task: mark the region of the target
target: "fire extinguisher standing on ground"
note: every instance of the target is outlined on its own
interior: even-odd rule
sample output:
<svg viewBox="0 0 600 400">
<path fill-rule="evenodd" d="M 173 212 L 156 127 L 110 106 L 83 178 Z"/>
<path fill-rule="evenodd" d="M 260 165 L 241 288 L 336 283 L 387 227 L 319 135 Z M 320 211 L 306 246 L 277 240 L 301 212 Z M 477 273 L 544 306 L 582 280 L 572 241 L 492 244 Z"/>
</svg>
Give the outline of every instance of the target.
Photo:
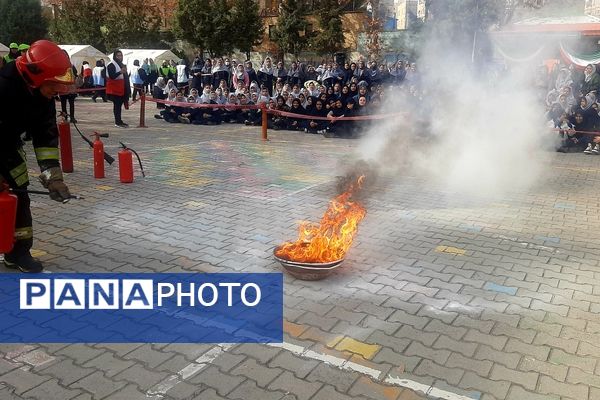
<svg viewBox="0 0 600 400">
<path fill-rule="evenodd" d="M 129 148 L 122 142 L 120 143 L 123 149 L 118 152 L 120 181 L 123 183 L 132 183 L 134 179 L 133 168 L 133 163 L 132 154 L 135 154 L 138 160 L 143 177 L 145 177 L 145 172 L 144 172 L 141 160 L 137 152 L 133 149 Z"/>
<path fill-rule="evenodd" d="M 93 148 L 94 170 L 94 178 L 101 179 L 105 177 L 104 160 L 104 147 L 103 143 L 99 138 L 105 138 L 109 137 L 109 133 L 102 134 L 95 131 L 92 136 L 94 136 L 95 140 L 93 143 Z"/>
<path fill-rule="evenodd" d="M 15 239 L 15 225 L 17 209 L 17 197 L 9 192 L 9 186 L 4 183 L 0 183 L 0 253 L 5 254 L 10 253 L 13 248 Z"/>
<path fill-rule="evenodd" d="M 11 252 L 14 246 L 15 240 L 15 226 L 17 214 L 18 197 L 13 193 L 24 193 L 48 196 L 51 193 L 47 191 L 31 190 L 20 188 L 10 188 L 9 185 L 2 181 L 2 177 L 0 175 L 0 254 L 6 254 Z M 68 198 L 62 200 L 63 204 L 67 203 L 72 199 L 83 199 L 82 196 L 70 194 Z"/>
<path fill-rule="evenodd" d="M 66 119 L 66 114 L 61 112 L 59 115 L 61 119 L 58 124 L 59 136 L 59 143 L 61 159 L 62 172 L 69 173 L 73 172 L 73 162 L 72 149 L 71 136 L 70 125 Z"/>
</svg>

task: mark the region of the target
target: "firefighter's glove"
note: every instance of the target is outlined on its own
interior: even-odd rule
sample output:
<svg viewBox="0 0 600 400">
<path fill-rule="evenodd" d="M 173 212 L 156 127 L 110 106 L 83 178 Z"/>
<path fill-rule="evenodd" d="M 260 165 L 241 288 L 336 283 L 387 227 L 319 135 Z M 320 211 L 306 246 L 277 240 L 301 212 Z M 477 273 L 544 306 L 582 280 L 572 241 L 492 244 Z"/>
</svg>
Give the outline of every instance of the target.
<svg viewBox="0 0 600 400">
<path fill-rule="evenodd" d="M 64 203 L 70 199 L 71 195 L 67 186 L 62 180 L 57 180 L 49 183 L 47 187 L 49 191 L 50 198 L 56 201 Z"/>
<path fill-rule="evenodd" d="M 67 186 L 64 182 L 61 169 L 58 167 L 52 167 L 42 172 L 39 178 L 43 186 L 49 190 L 50 198 L 56 201 L 60 202 L 64 202 L 70 199 L 71 195 Z"/>
</svg>

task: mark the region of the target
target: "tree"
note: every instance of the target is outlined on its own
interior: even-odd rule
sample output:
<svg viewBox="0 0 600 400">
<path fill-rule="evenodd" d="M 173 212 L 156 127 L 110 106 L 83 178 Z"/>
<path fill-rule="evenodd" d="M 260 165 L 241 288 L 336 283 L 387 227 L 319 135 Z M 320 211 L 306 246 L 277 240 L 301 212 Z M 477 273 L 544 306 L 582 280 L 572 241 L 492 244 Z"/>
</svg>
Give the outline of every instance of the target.
<svg viewBox="0 0 600 400">
<path fill-rule="evenodd" d="M 449 18 L 459 23 L 464 22 L 465 18 L 476 22 L 487 29 L 493 26 L 502 26 L 508 24 L 512 19 L 517 9 L 522 8 L 533 8 L 538 9 L 544 6 L 545 0 L 426 0 L 427 19 L 439 19 L 443 20 Z"/>
<path fill-rule="evenodd" d="M 292 53 L 297 58 L 299 53 L 308 45 L 308 37 L 300 32 L 305 33 L 306 29 L 306 22 L 304 18 L 304 8 L 302 2 L 293 0 L 283 0 L 280 4 L 279 14 L 276 27 L 272 33 L 272 39 L 278 46 L 282 53 Z"/>
<path fill-rule="evenodd" d="M 206 37 L 210 32 L 209 24 L 211 20 L 211 16 L 208 11 L 210 6 L 211 0 L 179 0 L 175 14 L 175 33 L 178 38 L 183 39 L 200 48 L 200 54 L 206 49 Z"/>
<path fill-rule="evenodd" d="M 509 23 L 516 9 L 520 7 L 539 8 L 544 5 L 542 0 L 427 0 L 427 15 L 426 26 L 429 35 L 435 37 L 441 49 L 446 48 L 451 48 L 463 53 L 475 62 L 479 55 L 489 54 L 491 47 L 488 32 L 492 27 L 499 27 Z"/>
<path fill-rule="evenodd" d="M 161 46 L 159 33 L 160 19 L 154 17 L 146 6 L 145 0 L 105 0 L 106 6 L 109 11 L 104 19 L 103 34 L 108 53 L 120 47 L 130 48 L 157 47 Z"/>
<path fill-rule="evenodd" d="M 366 24 L 366 47 L 369 59 L 375 61 L 380 61 L 383 50 L 383 44 L 381 38 L 381 34 L 383 27 L 383 23 L 381 19 L 377 18 L 368 18 Z"/>
<path fill-rule="evenodd" d="M 504 5 L 504 11 L 502 14 L 500 22 L 499 20 L 500 25 L 504 25 L 510 22 L 516 11 L 518 7 L 529 8 L 534 8 L 538 9 L 544 6 L 545 0 L 504 0 L 500 2 L 502 7 Z"/>
<path fill-rule="evenodd" d="M 310 42 L 312 49 L 321 55 L 335 53 L 344 49 L 344 38 L 342 21 L 340 15 L 339 0 L 319 0 L 316 12 L 318 16 L 320 31 L 313 36 Z"/>
<path fill-rule="evenodd" d="M 175 14 L 176 32 L 177 36 L 199 47 L 201 52 L 206 50 L 213 56 L 219 54 L 225 54 L 230 53 L 233 49 L 233 37 L 230 24 L 231 16 L 228 7 L 227 2 L 222 0 L 180 0 Z"/>
<path fill-rule="evenodd" d="M 53 40 L 62 44 L 89 44 L 97 48 L 102 51 L 107 51 L 101 29 L 106 11 L 105 4 L 105 0 L 63 0 L 61 8 L 57 8 L 58 13 L 50 24 L 50 36 Z"/>
<path fill-rule="evenodd" d="M 231 23 L 231 15 L 228 4 L 225 0 L 214 0 L 210 10 L 212 17 L 211 34 L 208 35 L 206 39 L 206 48 L 213 57 L 232 53 L 234 49 L 235 34 L 233 34 L 234 30 Z"/>
<path fill-rule="evenodd" d="M 260 17 L 258 3 L 254 0 L 234 0 L 231 11 L 231 24 L 234 28 L 233 31 L 235 35 L 234 42 L 235 47 L 246 54 L 248 60 L 250 57 L 250 53 L 255 45 L 260 44 L 260 40 L 264 33 L 264 27 Z"/>
<path fill-rule="evenodd" d="M 12 42 L 25 43 L 31 43 L 47 36 L 47 24 L 45 20 L 42 16 L 41 4 L 39 0 L 22 0 L 18 1 L 12 0 L 0 0 L 0 42 L 8 44 Z"/>
</svg>

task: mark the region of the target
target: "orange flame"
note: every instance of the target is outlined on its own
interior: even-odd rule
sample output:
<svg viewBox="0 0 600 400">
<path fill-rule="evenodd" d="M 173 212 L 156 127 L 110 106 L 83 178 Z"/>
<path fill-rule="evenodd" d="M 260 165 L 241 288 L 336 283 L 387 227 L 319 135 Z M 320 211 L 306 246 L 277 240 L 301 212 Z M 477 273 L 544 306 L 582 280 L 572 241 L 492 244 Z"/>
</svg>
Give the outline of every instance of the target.
<svg viewBox="0 0 600 400">
<path fill-rule="evenodd" d="M 331 200 L 328 208 L 318 225 L 310 222 L 300 223 L 298 239 L 294 242 L 287 242 L 278 247 L 274 253 L 277 257 L 291 261 L 310 263 L 325 263 L 343 259 L 350 246 L 357 231 L 359 222 L 366 216 L 366 210 L 360 203 L 351 200 L 353 193 L 362 186 L 365 176 L 362 175 L 343 193 Z"/>
</svg>

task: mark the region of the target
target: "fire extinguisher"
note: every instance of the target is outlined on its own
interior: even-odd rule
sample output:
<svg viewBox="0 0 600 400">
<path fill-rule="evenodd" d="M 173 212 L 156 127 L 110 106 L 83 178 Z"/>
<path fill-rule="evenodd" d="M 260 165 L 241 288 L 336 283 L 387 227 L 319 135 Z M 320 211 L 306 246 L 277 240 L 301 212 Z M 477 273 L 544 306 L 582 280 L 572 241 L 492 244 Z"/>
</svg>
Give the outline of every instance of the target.
<svg viewBox="0 0 600 400">
<path fill-rule="evenodd" d="M 120 142 L 122 149 L 118 152 L 119 165 L 120 181 L 123 183 L 132 183 L 134 179 L 133 168 L 133 164 L 132 153 L 135 154 L 138 160 L 143 177 L 145 177 L 145 174 L 141 160 L 137 152 L 133 149 L 129 148 L 122 142 Z"/>
<path fill-rule="evenodd" d="M 58 124 L 61 160 L 62 172 L 69 173 L 73 172 L 73 162 L 72 149 L 71 136 L 70 125 L 66 119 L 66 114 L 61 112 L 59 115 L 61 119 Z"/>
<path fill-rule="evenodd" d="M 14 240 L 17 205 L 17 198 L 18 197 L 8 192 L 8 185 L 2 183 L 0 186 L 0 253 L 8 253 L 13 249 L 15 238 Z"/>
<path fill-rule="evenodd" d="M 93 143 L 93 148 L 94 170 L 94 178 L 101 179 L 105 177 L 104 162 L 104 147 L 103 143 L 99 138 L 106 138 L 110 135 L 107 133 L 102 134 L 97 132 L 95 132 L 91 135 L 95 137 L 95 141 Z"/>
</svg>

